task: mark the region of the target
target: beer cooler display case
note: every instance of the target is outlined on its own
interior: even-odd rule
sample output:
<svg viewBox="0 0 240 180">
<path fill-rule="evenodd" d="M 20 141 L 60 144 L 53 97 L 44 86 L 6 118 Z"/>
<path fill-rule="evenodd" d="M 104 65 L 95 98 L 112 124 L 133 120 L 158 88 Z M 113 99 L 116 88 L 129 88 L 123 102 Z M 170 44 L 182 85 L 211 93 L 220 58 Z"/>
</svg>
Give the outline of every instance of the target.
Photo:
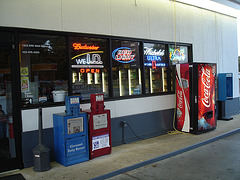
<svg viewBox="0 0 240 180">
<path fill-rule="evenodd" d="M 211 130 L 215 129 L 217 124 L 216 119 L 215 110 L 216 110 L 215 106 L 216 72 L 216 63 L 185 63 L 183 64 L 177 64 L 176 67 L 176 120 L 175 124 L 177 130 L 197 134 Z"/>
</svg>

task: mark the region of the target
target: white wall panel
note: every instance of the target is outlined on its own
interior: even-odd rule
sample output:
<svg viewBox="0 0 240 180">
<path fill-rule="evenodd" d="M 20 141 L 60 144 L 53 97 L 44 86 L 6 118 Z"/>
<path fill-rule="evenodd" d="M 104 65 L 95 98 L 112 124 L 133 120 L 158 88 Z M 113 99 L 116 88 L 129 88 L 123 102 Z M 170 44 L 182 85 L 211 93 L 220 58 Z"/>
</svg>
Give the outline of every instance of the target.
<svg viewBox="0 0 240 180">
<path fill-rule="evenodd" d="M 224 54 L 223 45 L 222 31 L 223 33 L 222 26 L 222 20 L 221 20 L 223 15 L 219 14 L 216 14 L 216 35 L 217 33 L 216 40 L 216 52 L 215 52 L 217 55 L 217 69 L 218 73 L 222 72 L 223 70 L 223 52 Z"/>
<path fill-rule="evenodd" d="M 43 126 L 44 130 L 46 128 L 52 128 L 53 126 L 53 114 L 65 112 L 65 106 L 60 106 L 56 107 L 44 108 L 42 110 L 42 118 Z"/>
<path fill-rule="evenodd" d="M 138 98 L 122 100 L 111 101 L 105 102 L 105 109 L 110 109 L 111 113 L 111 118 L 114 118 L 126 116 L 138 114 L 151 112 L 169 109 L 171 109 L 175 107 L 175 95 L 167 95 L 165 96 L 156 96 L 152 97 Z M 33 109 L 29 110 L 23 110 L 22 112 L 23 132 L 38 130 L 38 109 Z M 43 125 L 43 129 L 50 128 L 54 127 L 53 126 L 53 114 L 57 113 L 61 113 L 65 112 L 65 106 L 57 106 L 59 107 L 55 107 L 43 108 L 42 111 Z M 90 103 L 86 103 L 88 104 L 81 104 L 82 111 L 83 110 L 90 109 Z"/>
<path fill-rule="evenodd" d="M 149 16 L 149 29 L 150 33 L 149 38 L 152 39 L 160 40 L 173 41 L 175 40 L 174 37 L 175 32 L 169 30 L 174 28 L 174 25 L 173 20 L 174 14 L 173 7 L 171 2 L 167 0 L 159 1 L 161 0 L 150 0 L 149 3 L 149 10 L 148 8 Z"/>
<path fill-rule="evenodd" d="M 237 40 L 236 36 L 233 36 L 233 34 L 237 34 L 237 28 L 236 19 L 235 21 L 231 18 L 225 16 L 223 17 L 222 18 L 222 30 L 223 48 L 224 52 L 223 54 L 223 58 L 224 64 L 223 62 L 225 72 L 232 72 L 234 68 L 234 67 L 238 66 L 237 57 L 237 48 L 234 47 L 237 47 Z"/>
<path fill-rule="evenodd" d="M 168 109 L 171 109 L 175 107 L 175 95 L 165 95 L 163 96 L 159 96 L 145 97 L 130 99 L 111 101 L 105 102 L 105 108 L 111 110 L 111 117 L 114 118 L 119 117 L 132 115 L 157 111 Z M 87 106 L 89 105 L 88 103 Z"/>
<path fill-rule="evenodd" d="M 22 113 L 22 131 L 24 132 L 36 130 L 38 129 L 38 109 L 32 109 L 28 110 L 23 110 Z"/>
<path fill-rule="evenodd" d="M 131 115 L 143 113 L 150 112 L 152 111 L 152 105 L 151 98 L 138 98 L 134 99 L 130 99 L 115 101 L 116 115 L 116 117 L 119 117 Z"/>
<path fill-rule="evenodd" d="M 216 47 L 216 13 L 213 13 L 209 11 L 204 10 L 203 12 L 202 10 L 202 20 L 203 24 L 202 29 L 203 27 L 203 34 L 202 32 L 203 38 L 200 42 L 202 43 L 203 49 L 203 57 L 202 62 L 210 62 L 215 63 L 217 62 Z"/>
<path fill-rule="evenodd" d="M 61 1 L 59 0 L 37 0 L 31 1 L 33 0 L 1 0 L 0 3 L 0 26 L 20 27 L 33 28 L 41 29 L 60 30 L 62 29 L 61 16 Z"/>
<path fill-rule="evenodd" d="M 116 116 L 116 114 L 115 101 L 107 101 L 109 102 L 104 102 L 105 108 L 105 109 L 109 109 L 111 110 L 110 114 L 111 112 L 111 118 L 117 117 Z M 86 110 L 90 110 L 91 104 L 89 103 L 85 104 L 80 104 L 80 106 L 83 111 Z"/>
<path fill-rule="evenodd" d="M 36 130 L 38 130 L 38 127 L 39 113 L 38 109 L 32 109 L 28 110 L 22 110 L 22 126 L 23 132 L 31 131 Z M 56 113 L 60 113 L 65 112 L 65 106 L 60 106 L 56 107 L 44 108 L 42 110 L 42 121 L 43 129 L 48 128 L 54 127 L 53 126 L 53 117 L 52 115 Z"/>
<path fill-rule="evenodd" d="M 108 101 L 110 102 L 105 102 L 105 109 L 110 109 L 111 117 L 111 118 L 115 118 L 116 116 L 116 112 L 119 110 L 116 109 L 114 101 Z"/>
<path fill-rule="evenodd" d="M 83 110 L 89 110 L 91 106 L 90 103 L 85 104 L 81 104 L 81 101 L 80 104 L 80 108 Z"/>
<path fill-rule="evenodd" d="M 152 111 L 164 110 L 169 109 L 175 108 L 175 95 L 165 95 L 167 96 L 162 96 L 152 97 L 151 99 L 152 107 Z"/>
<path fill-rule="evenodd" d="M 233 82 L 233 97 L 239 97 L 239 92 L 238 69 L 238 51 L 237 46 L 238 48 L 237 39 L 237 23 L 236 19 L 231 18 L 227 16 L 223 16 L 225 17 L 222 17 L 222 29 L 223 49 L 223 69 L 222 67 L 223 72 L 232 73 L 233 73 L 234 77 Z"/>
<path fill-rule="evenodd" d="M 148 0 L 135 0 L 137 1 L 131 0 L 120 0 L 122 1 L 111 0 L 111 11 L 112 35 L 123 36 L 138 37 L 145 38 L 149 38 L 149 28 L 148 13 L 149 15 L 148 8 Z"/>
<path fill-rule="evenodd" d="M 176 12 L 176 22 L 177 26 L 176 28 L 177 34 L 176 40 L 180 42 L 191 43 L 193 42 L 193 39 L 195 35 L 194 28 L 193 23 L 194 25 L 194 17 L 193 15 L 197 9 L 197 8 L 191 6 L 187 6 L 183 4 L 180 3 L 176 3 L 176 8 L 175 6 Z"/>
<path fill-rule="evenodd" d="M 192 22 L 194 34 L 193 39 L 193 58 L 194 62 L 202 62 L 204 58 L 204 52 L 203 54 L 204 44 L 202 43 L 203 37 L 203 24 L 201 23 L 202 21 L 202 9 L 195 8 L 194 11 L 193 15 L 192 13 L 193 18 L 193 22 Z"/>
<path fill-rule="evenodd" d="M 61 30 L 68 31 L 80 32 L 89 33 L 105 34 L 110 35 L 111 33 L 111 19 L 110 4 L 110 0 L 84 0 L 80 1 L 72 0 L 62 0 L 62 19 L 63 29 Z"/>
</svg>

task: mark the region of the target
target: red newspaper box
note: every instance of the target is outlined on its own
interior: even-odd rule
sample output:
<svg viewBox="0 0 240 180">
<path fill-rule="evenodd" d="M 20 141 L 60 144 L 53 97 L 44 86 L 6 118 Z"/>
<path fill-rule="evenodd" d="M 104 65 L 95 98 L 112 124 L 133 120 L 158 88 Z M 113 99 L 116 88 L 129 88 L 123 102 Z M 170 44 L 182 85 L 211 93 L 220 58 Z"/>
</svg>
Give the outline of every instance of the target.
<svg viewBox="0 0 240 180">
<path fill-rule="evenodd" d="M 88 113 L 89 133 L 89 141 L 90 159 L 94 159 L 93 158 L 111 153 L 112 146 L 111 139 L 111 126 L 110 111 L 109 109 L 105 109 L 104 102 L 104 94 L 91 94 L 90 99 L 91 97 L 91 109 L 89 110 L 83 110 Z"/>
</svg>

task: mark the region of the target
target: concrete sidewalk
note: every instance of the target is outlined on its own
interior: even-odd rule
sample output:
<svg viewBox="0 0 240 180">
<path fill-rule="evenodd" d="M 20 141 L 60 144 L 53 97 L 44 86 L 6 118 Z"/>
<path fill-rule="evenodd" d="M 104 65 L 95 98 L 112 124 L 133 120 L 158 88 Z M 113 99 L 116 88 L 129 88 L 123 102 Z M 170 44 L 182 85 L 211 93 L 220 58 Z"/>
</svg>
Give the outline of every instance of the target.
<svg viewBox="0 0 240 180">
<path fill-rule="evenodd" d="M 109 178 L 109 180 L 157 180 L 193 180 L 240 180 L 240 160 L 239 156 L 240 152 L 240 132 L 211 143 L 181 154 L 175 156 L 140 168 Z"/>
<path fill-rule="evenodd" d="M 117 172 L 123 168 L 126 168 L 144 162 L 166 155 L 166 154 L 174 152 L 202 142 L 217 137 L 235 130 L 238 131 L 240 127 L 240 115 L 235 115 L 231 121 L 224 121 L 218 120 L 217 128 L 212 131 L 198 135 L 186 133 L 172 134 L 168 134 L 144 140 L 141 140 L 133 143 L 117 146 L 112 148 L 112 154 L 99 157 L 92 160 L 74 165 L 67 167 L 65 167 L 55 162 L 50 163 L 52 168 L 48 171 L 44 172 L 36 172 L 31 168 L 27 168 L 11 172 L 0 174 L 0 177 L 7 175 L 13 174 L 20 173 L 24 176 L 26 180 L 51 179 L 55 180 L 66 179 L 90 179 L 94 178 L 99 179 L 105 174 L 108 174 L 113 172 Z"/>
</svg>

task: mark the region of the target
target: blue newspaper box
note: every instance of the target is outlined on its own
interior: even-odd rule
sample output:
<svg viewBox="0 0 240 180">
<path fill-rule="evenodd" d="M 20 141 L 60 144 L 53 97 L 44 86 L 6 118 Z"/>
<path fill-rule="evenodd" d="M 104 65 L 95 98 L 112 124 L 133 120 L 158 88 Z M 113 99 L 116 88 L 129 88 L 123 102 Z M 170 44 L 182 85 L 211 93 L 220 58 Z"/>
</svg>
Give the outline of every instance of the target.
<svg viewBox="0 0 240 180">
<path fill-rule="evenodd" d="M 234 119 L 232 117 L 228 117 L 226 112 L 227 106 L 227 101 L 233 99 L 233 73 L 219 73 L 218 76 L 218 119 L 225 120 L 230 120 Z"/>
<path fill-rule="evenodd" d="M 53 114 L 54 137 L 55 155 L 55 160 L 59 163 L 65 166 L 76 164 L 81 162 L 89 160 L 89 156 L 88 133 L 88 128 L 87 113 L 83 112 L 80 112 L 80 98 L 77 96 L 67 96 L 65 99 L 66 113 Z"/>
<path fill-rule="evenodd" d="M 219 73 L 218 76 L 218 101 L 225 101 L 231 99 L 233 99 L 233 73 Z"/>
</svg>

